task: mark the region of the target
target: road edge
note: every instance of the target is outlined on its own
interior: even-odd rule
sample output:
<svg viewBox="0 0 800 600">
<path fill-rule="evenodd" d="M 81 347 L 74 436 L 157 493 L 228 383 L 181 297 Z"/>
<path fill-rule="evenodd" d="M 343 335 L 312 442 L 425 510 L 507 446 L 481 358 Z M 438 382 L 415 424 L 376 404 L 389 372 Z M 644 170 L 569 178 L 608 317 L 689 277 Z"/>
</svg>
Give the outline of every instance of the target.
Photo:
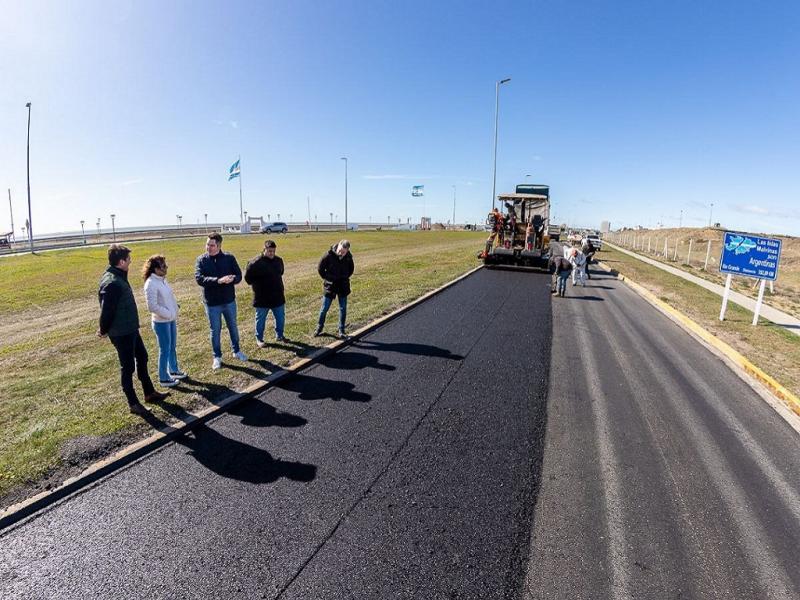
<svg viewBox="0 0 800 600">
<path fill-rule="evenodd" d="M 596 262 L 598 266 L 608 272 L 615 275 L 618 280 L 622 281 L 635 292 L 688 332 L 701 340 L 721 354 L 748 376 L 754 379 L 763 386 L 791 412 L 800 417 L 800 398 L 794 394 L 728 344 L 720 339 L 690 318 L 660 299 L 640 284 L 610 268 L 602 262 Z"/>
<path fill-rule="evenodd" d="M 216 404 L 196 413 L 190 413 L 178 424 L 160 429 L 148 437 L 132 444 L 106 458 L 91 464 L 79 474 L 64 481 L 58 487 L 48 490 L 8 507 L 0 513 L 0 533 L 23 520 L 36 515 L 59 501 L 72 495 L 134 463 L 198 426 L 213 419 L 249 398 L 266 390 L 277 383 L 317 363 L 323 358 L 338 351 L 371 332 L 482 269 L 485 265 L 481 264 L 406 304 L 352 332 L 347 340 L 338 340 L 320 348 L 308 356 L 279 371 L 271 374 L 265 379 L 255 382 L 244 389 L 224 398 Z"/>
</svg>

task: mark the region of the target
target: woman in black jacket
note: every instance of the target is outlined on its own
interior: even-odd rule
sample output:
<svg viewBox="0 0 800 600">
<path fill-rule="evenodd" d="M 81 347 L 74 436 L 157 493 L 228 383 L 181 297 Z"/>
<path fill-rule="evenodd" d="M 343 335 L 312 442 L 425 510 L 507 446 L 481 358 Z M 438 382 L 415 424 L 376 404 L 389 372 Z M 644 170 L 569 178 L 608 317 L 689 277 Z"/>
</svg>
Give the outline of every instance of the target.
<svg viewBox="0 0 800 600">
<path fill-rule="evenodd" d="M 318 272 L 324 283 L 324 294 L 317 328 L 313 335 L 318 336 L 322 334 L 327 313 L 332 303 L 333 299 L 338 297 L 339 307 L 339 314 L 338 337 L 343 340 L 347 337 L 345 331 L 346 324 L 347 298 L 350 293 L 350 278 L 354 271 L 354 264 L 350 248 L 350 242 L 344 239 L 329 249 L 322 257 L 318 266 Z"/>
</svg>

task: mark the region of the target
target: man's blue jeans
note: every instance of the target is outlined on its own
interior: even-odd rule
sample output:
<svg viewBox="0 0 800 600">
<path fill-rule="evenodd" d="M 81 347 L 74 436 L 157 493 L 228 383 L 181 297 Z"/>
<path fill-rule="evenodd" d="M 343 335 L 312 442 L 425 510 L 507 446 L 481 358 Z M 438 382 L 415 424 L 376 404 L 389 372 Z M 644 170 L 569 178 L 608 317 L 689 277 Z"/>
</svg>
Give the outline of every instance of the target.
<svg viewBox="0 0 800 600">
<path fill-rule="evenodd" d="M 271 308 L 255 307 L 255 334 L 257 340 L 263 342 L 266 322 L 269 312 L 272 311 L 275 322 L 275 332 L 276 338 L 284 338 L 285 312 L 285 304 L 277 307 Z"/>
<path fill-rule="evenodd" d="M 344 333 L 345 329 L 347 309 L 347 296 L 338 295 L 339 311 L 339 323 L 338 327 L 340 332 Z M 325 322 L 327 313 L 334 299 L 323 295 L 322 307 L 319 316 L 318 327 L 319 331 L 323 329 Z"/>
<path fill-rule="evenodd" d="M 564 271 L 558 273 L 557 290 L 559 294 L 564 295 L 566 290 L 567 281 L 570 276 L 570 271 Z"/>
<path fill-rule="evenodd" d="M 159 349 L 158 365 L 159 381 L 166 382 L 171 379 L 170 373 L 180 373 L 176 353 L 177 331 L 177 325 L 176 321 L 164 322 L 154 322 L 152 324 L 152 328 L 157 338 Z"/>
<path fill-rule="evenodd" d="M 237 308 L 236 301 L 227 304 L 215 306 L 205 306 L 210 326 L 210 336 L 214 358 L 222 358 L 220 338 L 222 322 L 223 316 L 230 335 L 231 343 L 233 352 L 236 353 L 240 351 L 240 341 L 237 322 Z"/>
</svg>

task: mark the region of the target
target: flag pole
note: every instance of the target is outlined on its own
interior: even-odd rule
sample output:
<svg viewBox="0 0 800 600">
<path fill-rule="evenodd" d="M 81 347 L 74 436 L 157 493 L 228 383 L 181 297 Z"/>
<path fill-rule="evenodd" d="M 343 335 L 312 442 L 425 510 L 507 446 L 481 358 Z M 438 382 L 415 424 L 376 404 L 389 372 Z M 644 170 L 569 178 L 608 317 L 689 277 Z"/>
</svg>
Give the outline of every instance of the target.
<svg viewBox="0 0 800 600">
<path fill-rule="evenodd" d="M 239 170 L 240 192 L 240 232 L 243 227 L 244 223 L 243 220 L 243 213 L 242 190 L 242 186 L 241 163 L 241 159 L 240 154 L 238 159 L 239 165 Z"/>
</svg>

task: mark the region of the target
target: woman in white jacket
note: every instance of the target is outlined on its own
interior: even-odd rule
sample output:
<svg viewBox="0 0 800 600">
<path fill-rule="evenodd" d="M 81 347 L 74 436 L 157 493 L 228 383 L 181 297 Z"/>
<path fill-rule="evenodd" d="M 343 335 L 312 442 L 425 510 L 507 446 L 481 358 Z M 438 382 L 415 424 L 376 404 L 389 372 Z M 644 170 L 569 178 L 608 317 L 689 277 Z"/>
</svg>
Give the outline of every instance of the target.
<svg viewBox="0 0 800 600">
<path fill-rule="evenodd" d="M 172 387 L 178 384 L 178 380 L 185 378 L 187 374 L 179 370 L 176 353 L 178 304 L 175 296 L 166 280 L 168 266 L 165 257 L 161 255 L 154 255 L 147 259 L 142 271 L 145 282 L 144 289 L 147 307 L 151 314 L 152 328 L 156 335 L 159 347 L 159 353 L 158 366 L 160 385 L 164 387 Z"/>
</svg>

